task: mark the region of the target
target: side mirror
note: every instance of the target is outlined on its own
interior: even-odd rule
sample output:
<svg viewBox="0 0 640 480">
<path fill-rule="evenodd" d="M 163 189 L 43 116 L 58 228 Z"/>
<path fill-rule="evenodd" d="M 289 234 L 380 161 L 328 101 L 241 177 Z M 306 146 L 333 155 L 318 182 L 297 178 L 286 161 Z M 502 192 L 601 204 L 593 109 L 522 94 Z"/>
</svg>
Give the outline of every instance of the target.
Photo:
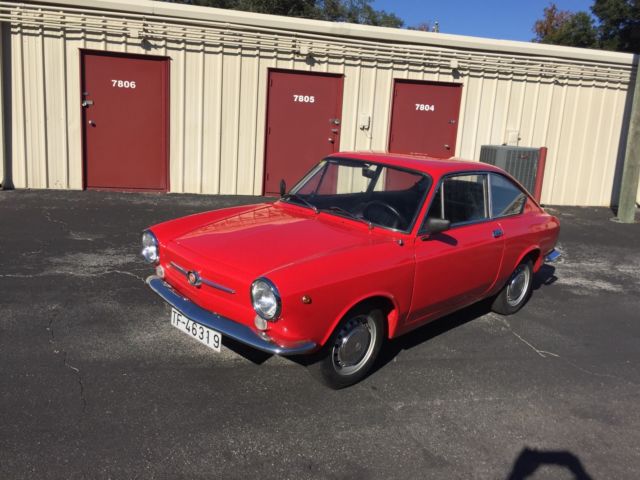
<svg viewBox="0 0 640 480">
<path fill-rule="evenodd" d="M 427 219 L 424 230 L 427 234 L 431 235 L 443 232 L 449 229 L 451 224 L 450 220 L 443 219 L 439 218 L 433 218 L 431 217 Z"/>
<path fill-rule="evenodd" d="M 284 179 L 281 179 L 279 185 L 279 192 L 281 197 L 283 197 L 285 195 L 286 191 L 286 183 Z"/>
</svg>

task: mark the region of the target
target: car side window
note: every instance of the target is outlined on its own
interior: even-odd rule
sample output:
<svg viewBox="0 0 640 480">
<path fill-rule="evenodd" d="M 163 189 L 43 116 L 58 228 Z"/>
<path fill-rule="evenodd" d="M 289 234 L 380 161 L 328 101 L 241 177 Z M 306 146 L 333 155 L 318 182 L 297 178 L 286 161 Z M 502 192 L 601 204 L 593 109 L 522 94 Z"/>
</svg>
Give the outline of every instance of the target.
<svg viewBox="0 0 640 480">
<path fill-rule="evenodd" d="M 442 218 L 450 221 L 452 226 L 464 223 L 477 221 L 489 218 L 487 195 L 487 176 L 483 174 L 462 174 L 444 178 L 435 194 L 435 195 L 425 220 L 429 218 Z"/>
<path fill-rule="evenodd" d="M 522 213 L 526 202 L 527 196 L 521 189 L 510 180 L 503 176 L 498 174 L 491 174 L 491 201 L 492 217 L 501 217 L 518 214 Z"/>
</svg>

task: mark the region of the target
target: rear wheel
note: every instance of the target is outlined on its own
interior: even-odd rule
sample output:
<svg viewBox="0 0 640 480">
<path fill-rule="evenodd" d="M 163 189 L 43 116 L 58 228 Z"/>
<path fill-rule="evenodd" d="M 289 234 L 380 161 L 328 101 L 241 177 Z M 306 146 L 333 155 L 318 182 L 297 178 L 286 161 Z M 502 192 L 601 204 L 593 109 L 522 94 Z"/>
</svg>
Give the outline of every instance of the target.
<svg viewBox="0 0 640 480">
<path fill-rule="evenodd" d="M 318 359 L 309 366 L 309 370 L 313 375 L 331 388 L 338 389 L 346 387 L 356 383 L 365 378 L 373 366 L 382 346 L 384 334 L 384 315 L 380 309 L 363 306 L 353 310 L 342 320 L 325 346 L 320 353 Z"/>
<path fill-rule="evenodd" d="M 518 311 L 527 301 L 530 296 L 532 290 L 533 270 L 531 260 L 527 259 L 520 263 L 513 272 L 503 289 L 496 297 L 493 302 L 492 307 L 492 311 L 505 315 L 513 314 Z"/>
</svg>

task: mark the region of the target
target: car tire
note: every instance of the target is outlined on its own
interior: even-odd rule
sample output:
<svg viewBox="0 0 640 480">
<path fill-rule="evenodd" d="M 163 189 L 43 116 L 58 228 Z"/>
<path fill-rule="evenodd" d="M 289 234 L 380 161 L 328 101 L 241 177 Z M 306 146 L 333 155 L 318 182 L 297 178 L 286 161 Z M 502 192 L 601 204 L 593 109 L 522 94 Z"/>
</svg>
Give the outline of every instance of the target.
<svg viewBox="0 0 640 480">
<path fill-rule="evenodd" d="M 527 301 L 531 295 L 533 283 L 533 266 L 530 259 L 526 259 L 519 264 L 513 271 L 504 287 L 494 299 L 491 308 L 494 312 L 504 315 L 509 315 L 518 311 Z"/>
<path fill-rule="evenodd" d="M 369 373 L 377 358 L 382 346 L 385 334 L 385 316 L 379 308 L 365 305 L 361 305 L 350 311 L 338 325 L 328 341 L 312 362 L 307 367 L 312 376 L 331 388 L 336 390 L 350 386 L 364 379 Z"/>
</svg>

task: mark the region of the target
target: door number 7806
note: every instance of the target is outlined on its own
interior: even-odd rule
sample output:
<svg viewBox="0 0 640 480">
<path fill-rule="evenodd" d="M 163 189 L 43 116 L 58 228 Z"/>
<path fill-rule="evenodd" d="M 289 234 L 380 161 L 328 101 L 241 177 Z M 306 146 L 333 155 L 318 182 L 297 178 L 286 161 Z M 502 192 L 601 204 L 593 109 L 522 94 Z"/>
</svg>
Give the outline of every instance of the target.
<svg viewBox="0 0 640 480">
<path fill-rule="evenodd" d="M 126 88 L 135 89 L 136 87 L 136 83 L 135 81 L 123 80 L 119 80 L 113 79 L 111 80 L 112 84 L 112 87 L 117 88 Z"/>
</svg>

